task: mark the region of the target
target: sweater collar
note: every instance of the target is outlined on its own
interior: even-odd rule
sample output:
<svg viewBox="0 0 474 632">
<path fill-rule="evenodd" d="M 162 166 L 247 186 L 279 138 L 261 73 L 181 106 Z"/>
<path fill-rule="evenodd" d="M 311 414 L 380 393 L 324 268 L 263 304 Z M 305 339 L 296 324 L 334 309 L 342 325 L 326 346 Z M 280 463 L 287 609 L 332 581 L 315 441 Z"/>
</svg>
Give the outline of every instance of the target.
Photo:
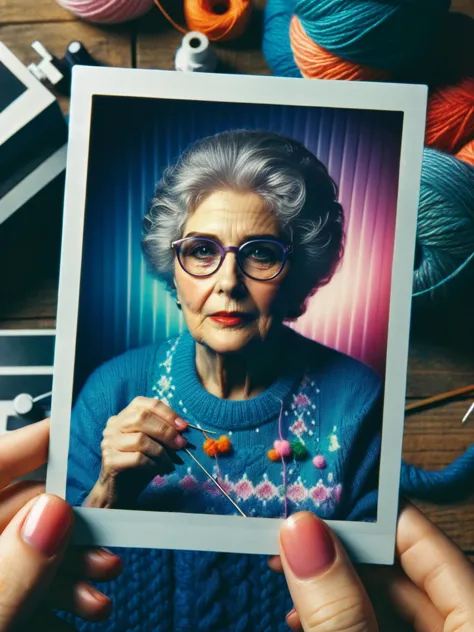
<svg viewBox="0 0 474 632">
<path fill-rule="evenodd" d="M 295 385 L 301 378 L 301 373 L 294 362 L 290 361 L 283 375 L 278 378 L 271 386 L 262 393 L 247 400 L 227 400 L 211 394 L 202 386 L 197 373 L 195 364 L 196 344 L 190 333 L 185 332 L 179 338 L 172 362 L 172 373 L 178 399 L 182 401 L 184 407 L 192 418 L 203 425 L 211 426 L 228 430 L 257 427 L 273 419 L 280 414 L 282 403 L 294 389 Z"/>
</svg>

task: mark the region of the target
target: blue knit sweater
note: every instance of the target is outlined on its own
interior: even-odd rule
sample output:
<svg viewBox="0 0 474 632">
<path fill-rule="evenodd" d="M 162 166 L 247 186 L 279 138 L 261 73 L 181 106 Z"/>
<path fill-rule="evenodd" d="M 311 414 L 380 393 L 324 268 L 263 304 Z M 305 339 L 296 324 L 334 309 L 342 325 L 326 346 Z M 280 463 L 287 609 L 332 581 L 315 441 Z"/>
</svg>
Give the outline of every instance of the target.
<svg viewBox="0 0 474 632">
<path fill-rule="evenodd" d="M 158 347 L 151 346 L 129 351 L 94 371 L 77 399 L 72 416 L 68 472 L 67 501 L 80 506 L 98 478 L 101 462 L 100 445 L 105 424 L 111 415 L 119 413 L 137 394 L 165 399 L 174 410 L 191 423 L 230 437 L 233 453 L 212 458 L 203 452 L 203 433 L 190 429 L 186 433 L 200 462 L 217 477 L 244 512 L 250 516 L 279 516 L 308 508 L 325 519 L 375 520 L 381 423 L 380 380 L 372 370 L 352 358 L 311 341 L 285 327 L 283 335 L 291 352 L 284 374 L 263 394 L 246 401 L 222 400 L 206 392 L 195 371 L 195 343 L 187 333 Z M 82 629 L 181 631 L 190 630 L 217 630 L 266 631 L 287 629 L 284 618 L 291 604 L 283 579 L 268 571 L 265 556 L 124 549 L 125 573 L 106 591 L 116 602 L 116 613 L 108 624 L 82 624 Z M 185 454 L 171 475 L 155 477 L 135 501 L 138 509 L 235 514 L 235 508 Z M 305 446 L 306 457 L 270 460 L 267 455 L 277 439 Z"/>
</svg>

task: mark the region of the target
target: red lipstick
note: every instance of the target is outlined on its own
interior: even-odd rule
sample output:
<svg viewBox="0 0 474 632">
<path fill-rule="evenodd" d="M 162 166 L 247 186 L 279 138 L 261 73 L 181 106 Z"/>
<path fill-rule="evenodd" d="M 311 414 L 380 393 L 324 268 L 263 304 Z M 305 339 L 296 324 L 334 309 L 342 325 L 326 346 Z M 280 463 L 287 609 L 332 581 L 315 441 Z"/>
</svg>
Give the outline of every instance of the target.
<svg viewBox="0 0 474 632">
<path fill-rule="evenodd" d="M 216 312 L 209 317 L 216 322 L 222 325 L 229 326 L 236 326 L 248 320 L 248 316 L 246 314 L 239 312 L 230 312 L 223 311 L 219 312 Z"/>
</svg>

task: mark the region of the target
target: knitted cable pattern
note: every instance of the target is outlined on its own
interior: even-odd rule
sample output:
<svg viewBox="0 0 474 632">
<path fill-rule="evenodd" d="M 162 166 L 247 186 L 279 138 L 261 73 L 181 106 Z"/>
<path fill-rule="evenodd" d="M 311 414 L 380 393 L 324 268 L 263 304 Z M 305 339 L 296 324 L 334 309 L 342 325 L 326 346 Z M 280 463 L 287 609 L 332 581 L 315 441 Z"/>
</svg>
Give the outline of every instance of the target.
<svg viewBox="0 0 474 632">
<path fill-rule="evenodd" d="M 249 569 L 249 556 L 240 554 L 228 554 L 223 561 L 222 568 L 222 572 L 225 578 L 227 593 L 227 598 L 225 602 L 227 614 L 227 618 L 229 622 L 229 632 L 247 632 L 252 629 L 252 621 L 250 615 L 251 586 L 248 581 Z"/>
</svg>

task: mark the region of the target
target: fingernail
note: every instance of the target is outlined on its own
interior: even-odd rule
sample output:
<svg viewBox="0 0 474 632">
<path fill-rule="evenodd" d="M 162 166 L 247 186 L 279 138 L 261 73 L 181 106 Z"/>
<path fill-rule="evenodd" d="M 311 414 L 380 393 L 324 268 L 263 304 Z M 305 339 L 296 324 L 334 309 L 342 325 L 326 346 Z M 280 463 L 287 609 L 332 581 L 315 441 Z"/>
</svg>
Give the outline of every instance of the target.
<svg viewBox="0 0 474 632">
<path fill-rule="evenodd" d="M 307 579 L 316 576 L 331 566 L 335 558 L 335 550 L 333 542 L 324 524 L 309 512 L 302 512 L 288 518 L 281 529 L 280 538 L 286 559 L 294 575 L 301 579 Z"/>
<path fill-rule="evenodd" d="M 98 556 L 108 561 L 108 560 L 117 558 L 118 556 L 113 553 L 104 547 L 101 547 L 101 548 L 88 552 L 88 556 L 93 558 L 96 556 Z"/>
<path fill-rule="evenodd" d="M 177 448 L 179 449 L 184 447 L 188 442 L 186 438 L 180 435 L 179 435 L 175 438 L 174 442 Z"/>
<path fill-rule="evenodd" d="M 292 608 L 287 614 L 285 618 L 287 619 L 293 616 L 296 612 L 295 608 Z"/>
<path fill-rule="evenodd" d="M 106 604 L 111 600 L 101 592 L 97 590 L 92 586 L 88 584 L 82 584 L 77 587 L 78 592 L 87 598 L 88 594 L 95 600 L 104 605 Z"/>
<path fill-rule="evenodd" d="M 60 549 L 69 530 L 72 522 L 72 514 L 69 506 L 57 499 L 44 493 L 36 502 L 30 510 L 21 530 L 21 535 L 23 539 L 27 544 L 41 553 L 49 557 L 56 553 Z"/>
<path fill-rule="evenodd" d="M 187 429 L 188 425 L 185 421 L 178 417 L 179 418 L 176 418 L 174 422 L 177 429 L 181 430 Z"/>
</svg>

